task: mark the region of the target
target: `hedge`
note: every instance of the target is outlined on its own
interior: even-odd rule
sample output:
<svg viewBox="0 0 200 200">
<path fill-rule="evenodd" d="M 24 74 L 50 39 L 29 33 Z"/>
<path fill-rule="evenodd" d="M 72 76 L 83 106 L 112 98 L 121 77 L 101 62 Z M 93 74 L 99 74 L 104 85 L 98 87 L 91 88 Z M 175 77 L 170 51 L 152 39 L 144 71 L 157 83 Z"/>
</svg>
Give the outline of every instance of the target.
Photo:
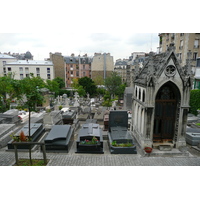
<svg viewBox="0 0 200 200">
<path fill-rule="evenodd" d="M 200 89 L 193 89 L 195 90 L 191 90 L 190 97 L 190 113 L 194 114 L 195 115 L 199 114 L 198 113 L 197 110 L 200 109 Z"/>
</svg>

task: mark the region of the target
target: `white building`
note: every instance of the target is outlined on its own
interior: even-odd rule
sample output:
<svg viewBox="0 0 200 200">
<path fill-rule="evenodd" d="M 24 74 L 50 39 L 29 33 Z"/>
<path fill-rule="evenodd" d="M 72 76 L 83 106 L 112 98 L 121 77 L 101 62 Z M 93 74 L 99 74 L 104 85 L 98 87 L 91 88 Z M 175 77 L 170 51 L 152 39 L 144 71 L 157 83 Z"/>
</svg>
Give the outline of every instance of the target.
<svg viewBox="0 0 200 200">
<path fill-rule="evenodd" d="M 52 61 L 45 61 L 27 60 L 18 60 L 18 61 L 7 63 L 3 66 L 3 75 L 10 73 L 14 74 L 14 78 L 18 80 L 22 79 L 28 76 L 32 73 L 35 76 L 39 76 L 43 79 L 45 80 L 49 79 L 50 80 L 54 79 L 54 67 Z"/>
<path fill-rule="evenodd" d="M 16 61 L 17 59 L 14 57 L 4 54 L 0 54 L 0 76 L 3 76 L 4 75 L 3 70 L 4 67 L 7 63 Z"/>
</svg>

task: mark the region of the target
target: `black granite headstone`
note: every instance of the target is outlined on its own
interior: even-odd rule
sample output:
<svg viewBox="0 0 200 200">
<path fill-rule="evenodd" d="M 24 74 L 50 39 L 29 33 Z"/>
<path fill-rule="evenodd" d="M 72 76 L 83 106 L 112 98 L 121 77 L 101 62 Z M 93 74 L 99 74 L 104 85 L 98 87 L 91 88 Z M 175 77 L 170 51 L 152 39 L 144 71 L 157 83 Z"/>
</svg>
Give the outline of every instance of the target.
<svg viewBox="0 0 200 200">
<path fill-rule="evenodd" d="M 87 124 L 83 124 L 83 125 L 78 134 L 78 138 L 76 142 L 77 152 L 75 153 L 104 153 L 103 150 L 103 140 L 102 131 L 99 126 L 99 124 L 89 123 Z"/>
<path fill-rule="evenodd" d="M 45 142 L 46 150 L 48 151 L 52 151 L 56 152 L 60 151 L 69 152 L 71 146 L 72 146 L 74 138 L 74 129 L 70 126 L 72 125 L 54 125 L 51 130 L 47 136 L 44 141 Z"/>
<path fill-rule="evenodd" d="M 109 126 L 108 139 L 108 143 L 110 150 L 111 153 L 114 154 L 135 154 L 137 153 L 136 148 L 136 146 L 130 133 L 128 130 L 128 115 L 127 111 L 110 111 L 109 118 Z"/>
</svg>

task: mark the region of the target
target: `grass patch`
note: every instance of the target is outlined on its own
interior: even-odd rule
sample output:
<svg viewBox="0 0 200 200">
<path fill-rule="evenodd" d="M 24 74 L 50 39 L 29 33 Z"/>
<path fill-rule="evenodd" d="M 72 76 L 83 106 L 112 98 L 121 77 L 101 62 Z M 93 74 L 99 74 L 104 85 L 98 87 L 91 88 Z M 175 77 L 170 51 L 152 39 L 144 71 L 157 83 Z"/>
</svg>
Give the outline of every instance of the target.
<svg viewBox="0 0 200 200">
<path fill-rule="evenodd" d="M 32 159 L 32 165 L 30 164 L 30 160 L 28 159 L 19 159 L 18 161 L 18 165 L 16 163 L 12 166 L 46 166 L 47 164 L 45 164 L 43 159 Z M 49 160 L 47 160 L 47 163 L 48 163 Z"/>
<path fill-rule="evenodd" d="M 197 126 L 200 126 L 200 123 L 196 123 Z"/>
<path fill-rule="evenodd" d="M 119 144 L 115 141 L 113 141 L 112 144 L 112 146 L 119 147 L 132 147 L 133 145 L 133 144 L 129 142 L 125 143 L 121 143 Z"/>
</svg>

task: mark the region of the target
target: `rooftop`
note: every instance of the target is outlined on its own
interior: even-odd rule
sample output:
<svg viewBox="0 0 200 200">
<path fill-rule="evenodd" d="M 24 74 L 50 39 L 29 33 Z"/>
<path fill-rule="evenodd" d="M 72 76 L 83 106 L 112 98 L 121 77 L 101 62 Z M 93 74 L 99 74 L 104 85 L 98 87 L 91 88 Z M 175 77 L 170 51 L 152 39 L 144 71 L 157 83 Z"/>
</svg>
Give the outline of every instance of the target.
<svg viewBox="0 0 200 200">
<path fill-rule="evenodd" d="M 48 65 L 53 65 L 52 61 L 48 61 L 38 60 L 19 60 L 17 61 L 8 63 L 5 65 L 45 65 L 50 66 Z"/>
<path fill-rule="evenodd" d="M 15 57 L 4 54 L 0 54 L 0 59 L 17 59 Z"/>
</svg>

